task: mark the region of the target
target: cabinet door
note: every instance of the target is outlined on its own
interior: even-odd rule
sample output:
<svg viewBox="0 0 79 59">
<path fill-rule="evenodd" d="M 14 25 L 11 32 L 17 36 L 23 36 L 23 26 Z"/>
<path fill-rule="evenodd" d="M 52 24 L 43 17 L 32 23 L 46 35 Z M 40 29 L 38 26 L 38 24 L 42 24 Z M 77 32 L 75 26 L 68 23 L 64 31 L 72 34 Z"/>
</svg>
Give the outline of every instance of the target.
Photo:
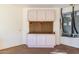
<svg viewBox="0 0 79 59">
<path fill-rule="evenodd" d="M 31 9 L 33 10 L 28 10 L 28 20 L 31 21 L 36 21 L 37 15 L 37 10 L 35 9 Z"/>
<path fill-rule="evenodd" d="M 46 16 L 45 14 L 46 18 L 46 22 L 47 21 L 53 20 L 51 18 L 51 15 L 53 17 L 51 14 L 51 13 L 50 9 L 47 9 L 46 12 Z"/>
<path fill-rule="evenodd" d="M 37 14 L 37 21 L 45 21 L 45 10 L 43 9 L 38 9 Z"/>
<path fill-rule="evenodd" d="M 55 45 L 55 37 L 53 35 L 47 34 L 38 34 L 37 37 L 37 47 L 46 48 L 53 48 Z"/>
<path fill-rule="evenodd" d="M 51 9 L 46 9 L 45 14 L 45 20 L 48 21 L 53 21 L 55 18 L 55 13 L 56 15 L 55 10 Z"/>
<path fill-rule="evenodd" d="M 36 47 L 37 43 L 36 45 L 36 35 L 32 34 L 29 34 L 28 37 L 28 47 Z"/>
<path fill-rule="evenodd" d="M 47 35 L 46 38 L 46 43 L 47 47 L 54 47 L 55 45 L 55 36 L 53 35 Z"/>
<path fill-rule="evenodd" d="M 40 47 L 45 47 L 45 36 L 42 34 L 37 34 L 37 46 Z"/>
</svg>

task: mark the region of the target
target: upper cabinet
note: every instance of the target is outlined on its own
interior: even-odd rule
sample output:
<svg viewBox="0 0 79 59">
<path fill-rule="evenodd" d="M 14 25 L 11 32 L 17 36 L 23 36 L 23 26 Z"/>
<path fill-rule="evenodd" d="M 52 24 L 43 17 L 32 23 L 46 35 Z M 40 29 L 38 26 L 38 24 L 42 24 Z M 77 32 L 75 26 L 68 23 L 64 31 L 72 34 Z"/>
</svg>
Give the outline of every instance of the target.
<svg viewBox="0 0 79 59">
<path fill-rule="evenodd" d="M 51 21 L 52 19 L 52 21 L 55 20 L 55 15 L 56 17 L 55 13 L 56 14 L 55 10 L 51 9 L 47 9 L 45 13 L 47 14 L 45 14 L 46 20 L 47 20 Z"/>
<path fill-rule="evenodd" d="M 27 17 L 29 21 L 54 21 L 55 19 L 56 14 L 55 16 L 56 12 L 55 9 L 28 9 L 27 13 Z"/>
<path fill-rule="evenodd" d="M 45 19 L 45 13 L 46 13 L 44 9 L 38 9 L 37 12 L 37 19 L 35 20 L 39 20 L 37 21 L 42 20 L 44 21 Z"/>
<path fill-rule="evenodd" d="M 34 22 L 37 18 L 37 10 L 28 10 L 27 12 L 27 16 L 28 20 L 34 20 Z"/>
</svg>

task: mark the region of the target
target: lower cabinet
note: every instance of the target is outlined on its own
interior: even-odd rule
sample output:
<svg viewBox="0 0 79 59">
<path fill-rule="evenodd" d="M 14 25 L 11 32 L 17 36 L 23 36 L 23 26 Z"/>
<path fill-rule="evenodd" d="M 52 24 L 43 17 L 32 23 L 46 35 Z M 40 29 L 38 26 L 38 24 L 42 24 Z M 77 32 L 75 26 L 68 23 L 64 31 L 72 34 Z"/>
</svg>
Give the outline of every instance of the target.
<svg viewBox="0 0 79 59">
<path fill-rule="evenodd" d="M 28 40 L 27 38 L 28 44 L 27 42 L 28 47 L 43 48 L 53 48 L 55 45 L 55 35 L 53 34 L 28 34 Z"/>
</svg>

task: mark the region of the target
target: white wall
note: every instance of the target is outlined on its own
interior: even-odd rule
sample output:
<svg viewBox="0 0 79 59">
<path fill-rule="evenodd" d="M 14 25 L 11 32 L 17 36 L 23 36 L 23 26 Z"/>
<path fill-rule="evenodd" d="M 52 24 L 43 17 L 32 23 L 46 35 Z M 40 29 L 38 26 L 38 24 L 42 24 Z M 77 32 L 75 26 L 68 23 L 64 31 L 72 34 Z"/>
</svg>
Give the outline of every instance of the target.
<svg viewBox="0 0 79 59">
<path fill-rule="evenodd" d="M 8 48 L 9 47 L 16 46 L 22 44 L 22 8 L 19 7 L 15 5 L 0 5 L 0 49 Z"/>
<path fill-rule="evenodd" d="M 55 11 L 56 9 L 56 18 L 54 24 L 54 30 L 56 34 L 55 35 L 56 39 L 55 42 L 56 40 L 56 45 L 62 44 L 59 42 L 61 42 L 60 39 L 61 36 L 59 35 L 61 35 L 60 32 L 60 15 L 61 17 L 60 12 L 60 8 L 56 8 Z"/>
<path fill-rule="evenodd" d="M 23 21 L 22 30 L 23 36 L 22 34 L 23 42 L 22 40 L 23 44 L 27 44 L 27 36 L 29 32 L 29 23 L 27 17 L 27 13 L 28 9 L 27 8 L 23 8 Z"/>
<path fill-rule="evenodd" d="M 62 40 L 61 41 L 62 44 L 74 47 L 79 48 L 79 38 L 67 37 L 61 37 Z"/>
<path fill-rule="evenodd" d="M 64 7 L 62 11 L 64 12 L 62 13 L 71 12 L 72 12 L 72 7 L 70 6 L 66 7 Z"/>
</svg>

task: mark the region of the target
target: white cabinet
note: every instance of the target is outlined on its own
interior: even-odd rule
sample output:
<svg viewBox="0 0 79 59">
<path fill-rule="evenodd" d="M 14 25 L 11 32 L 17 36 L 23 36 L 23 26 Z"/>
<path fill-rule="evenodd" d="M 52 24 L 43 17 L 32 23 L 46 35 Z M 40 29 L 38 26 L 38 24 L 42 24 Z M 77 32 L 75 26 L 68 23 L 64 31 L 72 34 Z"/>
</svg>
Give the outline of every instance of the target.
<svg viewBox="0 0 79 59">
<path fill-rule="evenodd" d="M 40 34 L 38 35 L 37 36 L 37 47 L 45 47 L 46 44 L 44 43 L 46 43 L 45 36 Z"/>
<path fill-rule="evenodd" d="M 37 17 L 36 21 L 42 21 L 46 20 L 45 15 L 46 17 L 45 13 L 46 15 L 46 10 L 42 9 L 38 9 L 37 12 Z"/>
<path fill-rule="evenodd" d="M 49 10 L 46 10 L 45 15 L 46 18 L 44 19 L 47 21 L 54 21 L 55 19 L 56 14 L 55 16 L 56 13 L 55 10 L 51 9 L 47 9 Z"/>
<path fill-rule="evenodd" d="M 55 19 L 55 15 L 56 17 L 55 13 L 56 15 L 55 9 L 29 9 L 27 12 L 28 17 L 27 15 L 29 21 L 54 21 Z"/>
<path fill-rule="evenodd" d="M 27 16 L 29 21 L 36 21 L 37 17 L 37 10 L 28 10 L 27 12 Z"/>
<path fill-rule="evenodd" d="M 43 48 L 53 48 L 55 45 L 55 36 L 52 34 L 28 34 L 28 45 L 27 43 L 28 47 Z"/>
<path fill-rule="evenodd" d="M 29 40 L 27 42 L 29 47 L 33 47 L 31 46 L 35 47 L 36 45 L 36 35 L 34 35 L 30 34 L 30 36 L 29 34 L 27 39 Z"/>
</svg>

